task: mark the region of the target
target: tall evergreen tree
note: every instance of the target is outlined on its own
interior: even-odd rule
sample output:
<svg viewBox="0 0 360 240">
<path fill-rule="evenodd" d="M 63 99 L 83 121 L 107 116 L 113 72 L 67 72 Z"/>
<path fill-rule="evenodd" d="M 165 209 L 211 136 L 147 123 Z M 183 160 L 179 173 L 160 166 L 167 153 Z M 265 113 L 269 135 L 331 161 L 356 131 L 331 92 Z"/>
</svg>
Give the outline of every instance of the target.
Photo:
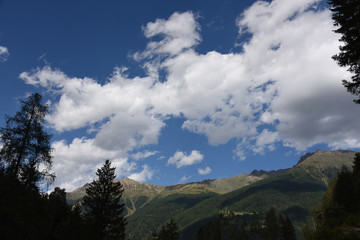
<svg viewBox="0 0 360 240">
<path fill-rule="evenodd" d="M 334 26 L 340 27 L 334 32 L 342 34 L 340 41 L 343 42 L 343 45 L 339 47 L 340 53 L 332 57 L 340 66 L 345 67 L 349 67 L 348 70 L 354 75 L 351 77 L 351 81 L 343 80 L 343 84 L 351 94 L 358 96 L 358 99 L 355 99 L 354 102 L 360 104 L 360 0 L 329 0 L 328 3 L 331 4 L 331 10 L 333 13 Z"/>
<path fill-rule="evenodd" d="M 107 159 L 104 164 L 96 173 L 98 179 L 93 181 L 86 190 L 86 194 L 84 198 L 83 203 L 86 211 L 85 218 L 89 225 L 92 238 L 98 240 L 110 240 L 114 239 L 121 240 L 125 239 L 125 229 L 126 221 L 123 213 L 125 208 L 125 204 L 121 202 L 121 198 L 123 191 L 123 185 L 119 182 L 115 182 L 115 168 L 111 168 L 111 162 Z"/>
<path fill-rule="evenodd" d="M 360 180 L 359 167 L 360 155 L 358 152 L 355 157 L 354 164 L 352 172 L 344 167 L 342 169 L 337 175 L 329 184 L 328 189 L 317 208 L 314 218 L 314 224 L 310 224 L 303 227 L 303 236 L 305 240 L 322 239 L 336 240 L 339 239 L 360 239 L 360 234 L 358 230 L 360 223 Z"/>
<path fill-rule="evenodd" d="M 0 139 L 3 145 L 0 151 L 0 156 L 2 168 L 10 176 L 19 180 L 29 188 L 36 190 L 38 190 L 36 185 L 39 181 L 44 180 L 51 183 L 54 179 L 54 175 L 49 173 L 52 163 L 50 140 L 51 136 L 44 131 L 43 126 L 44 120 L 48 107 L 46 104 L 41 104 L 42 97 L 37 93 L 29 95 L 28 100 L 21 100 L 21 110 L 16 113 L 14 117 L 6 116 L 6 127 L 0 128 Z M 40 165 L 42 165 L 42 171 L 39 170 Z"/>
<path fill-rule="evenodd" d="M 173 218 L 171 217 L 170 221 L 164 225 L 162 227 L 158 237 L 159 240 L 179 240 L 180 238 L 179 230 L 177 225 Z"/>
<path fill-rule="evenodd" d="M 295 240 L 297 239 L 295 230 L 293 225 L 291 221 L 287 216 L 283 216 L 281 213 L 279 216 L 280 235 L 280 239 L 289 240 Z"/>
<path fill-rule="evenodd" d="M 260 239 L 260 234 L 262 226 L 261 226 L 258 213 L 254 213 L 252 216 L 251 222 L 250 225 L 250 238 L 253 239 L 257 240 Z"/>
<path fill-rule="evenodd" d="M 355 155 L 353 169 L 353 173 L 355 176 L 359 176 L 360 174 L 360 152 L 357 152 Z"/>
<path fill-rule="evenodd" d="M 263 234 L 265 239 L 274 240 L 278 239 L 279 237 L 279 223 L 277 213 L 278 212 L 274 209 L 276 208 L 271 208 L 267 213 L 265 218 L 264 221 L 264 226 L 265 228 Z"/>
</svg>

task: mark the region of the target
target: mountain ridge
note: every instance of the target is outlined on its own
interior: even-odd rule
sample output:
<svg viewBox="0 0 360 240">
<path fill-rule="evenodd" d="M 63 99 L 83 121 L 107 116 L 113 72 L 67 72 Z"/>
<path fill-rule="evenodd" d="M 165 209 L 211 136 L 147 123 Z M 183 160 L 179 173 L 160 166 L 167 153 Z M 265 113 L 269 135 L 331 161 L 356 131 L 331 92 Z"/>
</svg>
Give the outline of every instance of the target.
<svg viewBox="0 0 360 240">
<path fill-rule="evenodd" d="M 280 211 L 289 216 L 295 224 L 298 232 L 305 220 L 309 208 L 315 208 L 326 190 L 328 182 L 335 176 L 342 166 L 351 167 L 356 152 L 343 150 L 331 151 L 319 150 L 313 153 L 308 153 L 301 157 L 297 163 L 292 168 L 268 171 L 260 170 L 254 170 L 250 173 L 245 173 L 229 178 L 209 179 L 198 182 L 161 186 L 146 183 L 142 183 L 126 178 L 120 180 L 124 187 L 123 198 L 126 204 L 127 212 L 129 239 L 141 240 L 167 221 L 172 215 L 177 222 L 182 232 L 182 239 L 193 239 L 198 228 L 209 220 L 214 219 L 220 211 L 227 209 L 239 213 L 255 211 L 259 212 L 268 210 L 271 206 L 275 206 Z M 85 186 L 69 193 L 67 197 L 73 197 L 73 203 L 82 198 L 80 193 L 85 194 Z"/>
</svg>

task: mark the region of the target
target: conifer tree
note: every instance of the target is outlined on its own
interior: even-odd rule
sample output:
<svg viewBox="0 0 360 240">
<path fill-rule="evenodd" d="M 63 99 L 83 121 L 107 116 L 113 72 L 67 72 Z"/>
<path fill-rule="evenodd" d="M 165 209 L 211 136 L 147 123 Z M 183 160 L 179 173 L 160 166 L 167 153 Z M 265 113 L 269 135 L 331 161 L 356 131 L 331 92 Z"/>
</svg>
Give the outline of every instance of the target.
<svg viewBox="0 0 360 240">
<path fill-rule="evenodd" d="M 351 94 L 358 96 L 358 99 L 355 99 L 354 102 L 360 104 L 360 0 L 328 0 L 329 4 L 331 4 L 331 10 L 333 13 L 332 17 L 334 21 L 334 25 L 338 27 L 334 32 L 342 34 L 340 41 L 344 44 L 339 47 L 340 53 L 332 57 L 340 66 L 344 67 L 348 67 L 348 71 L 352 73 L 351 81 L 347 80 L 343 80 L 343 84 Z"/>
<path fill-rule="evenodd" d="M 164 225 L 162 227 L 158 237 L 159 237 L 159 240 L 179 240 L 180 238 L 179 230 L 177 225 L 175 221 L 174 221 L 172 217 L 171 217 L 170 221 Z"/>
<path fill-rule="evenodd" d="M 271 208 L 267 213 L 264 222 L 264 227 L 265 227 L 264 231 L 264 235 L 265 239 L 274 240 L 278 239 L 279 235 L 279 223 L 277 213 L 278 212 L 274 209 L 276 208 Z"/>
<path fill-rule="evenodd" d="M 352 173 L 345 166 L 329 184 L 328 189 L 317 208 L 314 218 L 314 224 L 304 226 L 303 231 L 303 236 L 305 240 L 322 239 L 336 240 L 339 239 L 360 239 L 360 234 L 358 230 L 358 227 L 360 223 L 360 181 L 359 168 L 360 154 L 357 153 L 354 160 L 354 164 Z"/>
<path fill-rule="evenodd" d="M 252 216 L 251 222 L 250 225 L 250 238 L 253 239 L 260 239 L 261 226 L 258 213 L 254 213 Z"/>
<path fill-rule="evenodd" d="M 293 225 L 291 221 L 287 216 L 283 216 L 281 213 L 279 216 L 280 237 L 280 239 L 291 240 L 295 240 L 297 239 L 295 230 Z"/>
<path fill-rule="evenodd" d="M 39 181 L 44 180 L 51 183 L 54 180 L 55 176 L 49 173 L 52 163 L 50 140 L 51 136 L 43 130 L 44 119 L 47 112 L 48 106 L 45 104 L 41 104 L 42 97 L 37 93 L 29 95 L 28 100 L 21 100 L 21 110 L 16 113 L 14 117 L 6 116 L 6 126 L 0 129 L 0 139 L 3 145 L 0 151 L 0 156 L 2 168 L 6 173 L 8 175 L 19 180 L 28 187 L 36 191 L 38 189 L 36 185 Z M 39 170 L 40 165 L 42 165 L 43 171 Z"/>
<path fill-rule="evenodd" d="M 115 168 L 111 168 L 111 162 L 107 159 L 104 164 L 96 173 L 98 179 L 93 181 L 86 190 L 86 194 L 84 198 L 83 203 L 86 211 L 85 218 L 90 228 L 91 236 L 97 240 L 110 240 L 114 239 L 121 240 L 125 239 L 125 229 L 126 221 L 123 213 L 125 208 L 125 204 L 121 202 L 121 198 L 123 191 L 123 186 L 119 181 L 115 182 Z"/>
<path fill-rule="evenodd" d="M 357 152 L 355 155 L 353 169 L 353 173 L 355 176 L 359 176 L 360 174 L 360 152 Z"/>
</svg>

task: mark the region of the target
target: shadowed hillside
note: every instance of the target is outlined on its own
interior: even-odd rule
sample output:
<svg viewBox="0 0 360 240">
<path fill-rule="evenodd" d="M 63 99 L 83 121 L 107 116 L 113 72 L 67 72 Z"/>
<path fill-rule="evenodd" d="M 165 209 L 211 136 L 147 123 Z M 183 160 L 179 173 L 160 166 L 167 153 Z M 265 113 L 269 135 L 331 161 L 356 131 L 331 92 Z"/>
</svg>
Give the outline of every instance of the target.
<svg viewBox="0 0 360 240">
<path fill-rule="evenodd" d="M 255 212 L 263 213 L 274 207 L 291 218 L 298 233 L 304 221 L 310 208 L 315 208 L 327 188 L 328 183 L 344 165 L 348 167 L 352 165 L 355 153 L 351 151 L 319 151 L 304 155 L 293 168 L 284 170 L 270 171 L 256 170 L 248 174 L 243 174 L 230 178 L 207 180 L 199 182 L 166 186 L 159 186 L 135 181 L 127 178 L 120 180 L 124 186 L 123 198 L 126 204 L 128 214 L 127 219 L 127 231 L 129 239 L 147 239 L 151 231 L 156 230 L 173 216 L 182 231 L 181 239 L 193 239 L 198 229 L 209 221 L 215 219 L 220 211 L 225 210 L 233 211 L 240 215 L 244 213 Z M 68 202 L 76 202 L 84 196 L 86 185 L 68 194 Z"/>
</svg>

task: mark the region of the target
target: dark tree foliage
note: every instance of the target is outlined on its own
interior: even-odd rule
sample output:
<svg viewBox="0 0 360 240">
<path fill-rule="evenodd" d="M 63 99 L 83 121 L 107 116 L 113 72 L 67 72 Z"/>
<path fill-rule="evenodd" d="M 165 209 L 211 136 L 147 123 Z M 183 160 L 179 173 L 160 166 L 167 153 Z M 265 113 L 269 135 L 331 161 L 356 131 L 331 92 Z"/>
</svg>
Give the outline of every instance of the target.
<svg viewBox="0 0 360 240">
<path fill-rule="evenodd" d="M 180 235 L 178 226 L 172 217 L 171 217 L 169 222 L 165 224 L 162 226 L 160 231 L 158 235 L 156 232 L 157 231 L 152 232 L 150 240 L 178 240 L 180 239 Z"/>
<path fill-rule="evenodd" d="M 359 172 L 360 153 L 357 153 L 355 157 L 353 169 L 353 172 L 344 167 L 330 183 L 327 191 L 324 195 L 321 202 L 317 208 L 315 214 L 309 218 L 313 221 L 303 227 L 303 237 L 305 240 L 322 239 L 360 239 L 359 227 L 360 225 L 360 176 Z"/>
<path fill-rule="evenodd" d="M 50 143 L 50 136 L 43 129 L 44 118 L 47 111 L 47 106 L 41 104 L 41 96 L 38 94 L 31 94 L 28 99 L 21 101 L 21 111 L 17 112 L 14 117 L 6 117 L 6 127 L 0 129 L 1 141 L 3 145 L 0 151 L 0 240 L 12 240 L 23 239 L 30 240 L 34 239 L 39 240 L 65 240 L 80 239 L 86 235 L 84 224 L 78 208 L 71 209 L 67 204 L 65 189 L 55 188 L 53 192 L 48 195 L 41 192 L 36 184 L 41 180 L 53 180 L 54 176 L 48 173 L 52 163 Z M 39 170 L 40 164 L 44 170 Z"/>
<path fill-rule="evenodd" d="M 259 215 L 256 213 L 254 213 L 251 220 L 249 231 L 249 235 L 254 239 L 260 239 L 261 229 L 262 231 L 262 226 L 260 222 Z"/>
<path fill-rule="evenodd" d="M 77 208 L 72 209 L 66 204 L 65 193 L 64 189 L 57 188 L 49 195 L 42 195 L 38 193 L 34 193 L 31 189 L 26 188 L 25 185 L 8 175 L 4 175 L 3 171 L 0 175 L 0 239 L 23 240 L 52 240 L 69 240 L 82 239 L 86 234 L 83 221 Z"/>
<path fill-rule="evenodd" d="M 0 156 L 2 168 L 7 174 L 19 180 L 27 187 L 37 191 L 37 187 L 36 185 L 39 181 L 44 180 L 51 183 L 55 176 L 49 173 L 52 163 L 50 140 L 51 136 L 44 131 L 43 128 L 44 119 L 47 112 L 47 105 L 41 104 L 42 96 L 36 93 L 30 95 L 27 100 L 21 100 L 21 110 L 16 113 L 14 117 L 6 116 L 6 127 L 0 128 L 1 137 L 0 138 L 3 145 L 0 151 Z M 39 170 L 40 163 L 44 167 L 42 171 Z"/>
<path fill-rule="evenodd" d="M 159 233 L 159 240 L 179 240 L 180 238 L 179 230 L 177 225 L 175 221 L 174 221 L 172 217 L 171 217 L 170 221 L 164 225 Z"/>
<path fill-rule="evenodd" d="M 280 214 L 279 217 L 280 236 L 284 237 L 283 238 L 283 239 L 290 240 L 296 240 L 296 232 L 292 223 L 288 216 L 284 216 Z"/>
<path fill-rule="evenodd" d="M 340 53 L 332 57 L 340 66 L 344 67 L 348 67 L 348 71 L 352 73 L 351 81 L 343 80 L 344 85 L 350 93 L 359 97 L 360 97 L 360 0 L 329 0 L 328 2 L 331 6 L 331 10 L 333 13 L 332 17 L 334 21 L 334 25 L 339 28 L 334 32 L 342 34 L 340 41 L 344 44 L 339 47 Z M 360 98 L 354 100 L 354 102 L 360 104 Z"/>
<path fill-rule="evenodd" d="M 91 232 L 92 239 L 100 240 L 101 239 L 107 240 L 114 239 L 120 240 L 125 238 L 125 228 L 126 222 L 124 215 L 125 204 L 122 203 L 121 198 L 123 191 L 123 185 L 119 182 L 114 182 L 115 176 L 115 168 L 111 168 L 111 162 L 107 159 L 104 164 L 96 173 L 98 179 L 93 181 L 86 190 L 86 194 L 84 198 L 83 203 L 86 211 L 85 218 L 89 226 L 89 231 Z"/>
<path fill-rule="evenodd" d="M 263 234 L 265 238 L 270 240 L 274 240 L 278 239 L 279 235 L 279 223 L 277 213 L 275 209 L 276 208 L 271 208 L 266 215 L 264 222 L 264 227 Z"/>
<path fill-rule="evenodd" d="M 236 213 L 232 212 L 226 214 L 220 213 L 218 219 L 213 221 L 209 221 L 206 225 L 200 228 L 196 237 L 197 240 L 251 240 L 276 240 L 280 239 L 289 240 L 296 240 L 296 233 L 291 221 L 288 217 L 278 213 L 275 208 L 271 208 L 265 215 L 264 221 L 260 221 L 258 213 L 252 213 L 250 218 L 242 213 L 237 219 Z M 250 224 L 247 222 L 250 221 Z"/>
<path fill-rule="evenodd" d="M 360 175 L 360 152 L 356 153 L 355 155 L 353 168 L 353 172 L 354 176 L 358 177 L 356 176 Z"/>
</svg>

